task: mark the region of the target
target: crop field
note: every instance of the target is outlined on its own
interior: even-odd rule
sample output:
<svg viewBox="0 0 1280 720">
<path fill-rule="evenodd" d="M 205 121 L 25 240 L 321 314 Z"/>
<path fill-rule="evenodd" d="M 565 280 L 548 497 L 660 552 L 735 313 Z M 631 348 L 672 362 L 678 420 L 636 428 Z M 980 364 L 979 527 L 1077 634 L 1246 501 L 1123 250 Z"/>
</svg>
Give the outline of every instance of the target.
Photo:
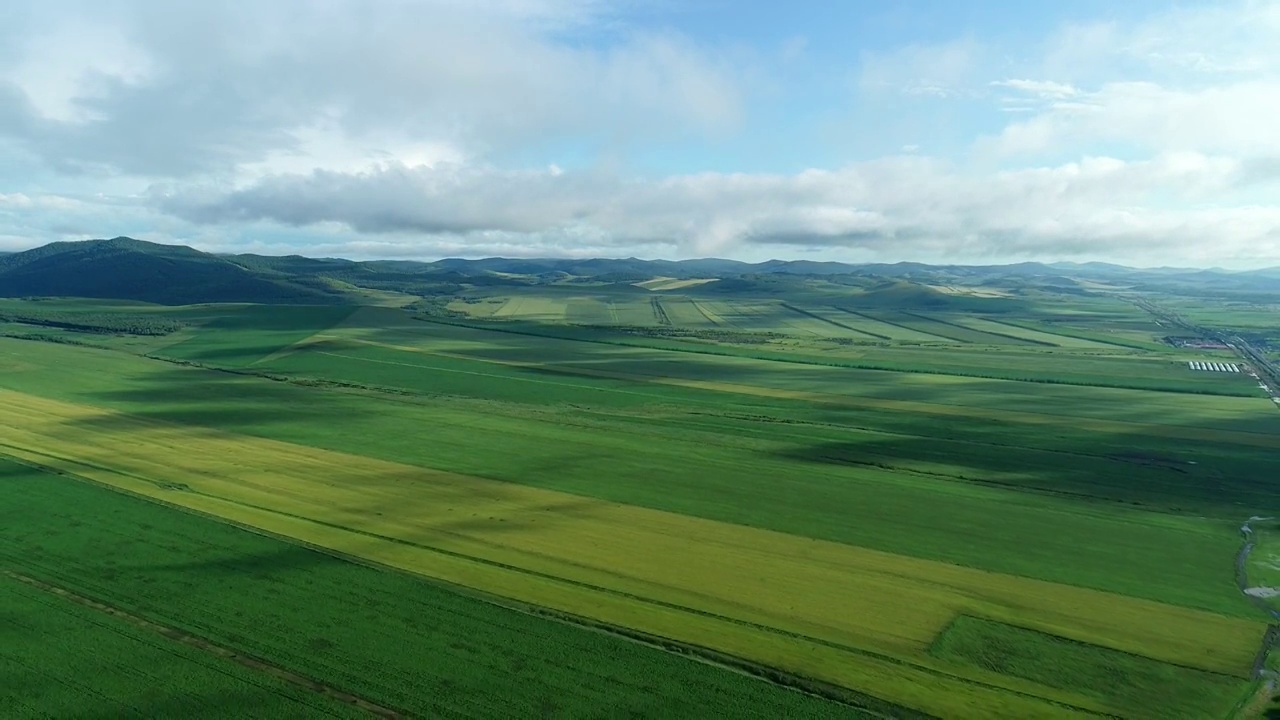
<svg viewBox="0 0 1280 720">
<path fill-rule="evenodd" d="M 234 312 L 215 316 L 203 326 L 202 333 L 163 348 L 166 356 L 183 360 L 212 363 L 228 367 L 241 367 L 253 364 L 336 323 L 351 314 L 352 309 L 348 307 L 278 306 L 245 306 Z"/>
<path fill-rule="evenodd" d="M 570 299 L 567 303 L 564 312 L 565 321 L 573 323 L 594 325 L 599 324 L 612 324 L 617 322 L 615 306 L 610 301 L 587 297 Z"/>
<path fill-rule="evenodd" d="M 1039 330 L 1012 322 L 1006 322 L 995 319 L 970 316 L 951 319 L 954 323 L 992 334 L 1012 336 L 1032 342 L 1038 345 L 1073 349 L 1107 351 L 1115 349 L 1115 345 L 1079 337 Z"/>
<path fill-rule="evenodd" d="M 509 299 L 493 313 L 493 317 L 498 318 L 525 319 L 549 322 L 564 321 L 570 300 L 551 297 L 529 296 L 517 296 Z"/>
<path fill-rule="evenodd" d="M 652 291 L 669 291 L 687 288 L 705 284 L 716 280 L 715 278 L 689 279 L 679 279 L 662 277 L 636 283 L 633 285 Z"/>
<path fill-rule="evenodd" d="M 613 636 L 490 604 L 404 575 L 381 571 L 77 481 L 6 462 L 0 484 L 6 533 L 0 541 L 0 557 L 10 569 L 39 578 L 44 588 L 0 576 L 0 597 L 18 622 L 5 628 L 6 637 L 37 634 L 41 641 L 0 646 L 7 676 L 31 683 L 15 699 L 21 716 L 83 716 L 88 708 L 117 717 L 202 717 L 218 706 L 243 708 L 235 715 L 268 718 L 308 716 L 369 717 L 367 710 L 431 717 L 582 715 L 607 706 L 618 712 L 673 716 L 704 712 L 753 717 L 860 717 L 856 709 L 820 700 Z M 208 650 L 210 642 L 264 661 L 246 668 Z M 65 590 L 111 600 L 112 613 L 67 599 Z M 120 619 L 120 607 L 142 622 Z M 173 640 L 179 634 L 200 644 Z"/>
<path fill-rule="evenodd" d="M 1246 378 L 1198 378 L 1184 370 L 1189 353 L 1162 342 L 1174 329 L 1163 327 L 1131 305 L 1101 300 L 1071 302 L 1020 312 L 984 315 L 951 311 L 859 308 L 828 297 L 785 300 L 735 298 L 716 295 L 622 294 L 575 297 L 558 292 L 449 306 L 460 314 L 482 327 L 500 321 L 496 329 L 585 341 L 607 342 L 692 352 L 923 373 L 933 373 L 1051 383 L 1258 397 L 1257 387 Z M 534 314 L 492 315 L 494 307 L 509 308 L 527 302 L 540 310 Z M 558 313 L 566 318 L 564 323 L 545 321 Z M 548 316 L 546 307 L 558 308 Z"/>
<path fill-rule="evenodd" d="M 238 709 L 241 717 L 269 719 L 283 717 L 364 717 L 356 708 L 300 688 L 197 648 L 167 639 L 155 631 L 47 591 L 15 576 L 0 576 L 0 606 L 5 612 L 4 644 L 0 647 L 0 672 L 6 680 L 0 690 L 0 701 L 7 717 L 26 718 L 84 716 L 87 707 L 106 717 L 143 718 L 161 716 L 199 718 L 225 716 L 214 700 Z M 15 531 L 12 525 L 6 525 L 6 534 Z"/>
<path fill-rule="evenodd" d="M 689 697 L 709 697 L 723 715 L 924 717 L 1227 717 L 1249 697 L 1270 617 L 1237 583 L 1242 521 L 1279 514 L 1274 458 L 1280 449 L 1280 413 L 1247 376 L 1188 371 L 1187 352 L 1159 342 L 1169 332 L 1127 301 L 1078 297 L 1049 302 L 938 292 L 971 303 L 1009 303 L 1003 313 L 871 302 L 880 295 L 733 296 L 714 282 L 682 284 L 661 277 L 648 286 L 478 290 L 434 313 L 390 307 L 195 306 L 167 311 L 187 325 L 161 341 L 61 343 L 0 337 L 0 453 L 22 462 L 0 476 L 11 509 L 19 499 L 42 510 L 6 516 L 26 531 L 0 540 L 0 559 L 13 572 L 264 659 L 343 692 L 414 715 L 466 715 L 486 674 L 502 677 L 516 715 L 579 716 L 605 704 L 645 716 L 690 715 Z M 1271 587 L 1272 526 L 1256 521 L 1257 545 L 1246 566 L 1252 585 Z M 348 714 L 357 706 L 273 676 L 299 698 Z M 243 619 L 200 578 L 210 572 L 247 600 Z M 400 639 L 386 634 L 408 618 L 464 617 L 455 634 L 424 620 Z M 299 626 L 313 606 L 334 604 L 322 634 Z M 383 678 L 354 670 L 384 662 L 379 652 L 398 656 Z M 439 668 L 439 682 L 409 682 L 413 667 Z M 204 599 L 194 609 L 164 601 L 189 590 Z M 45 590 L 10 579 L 26 595 L 55 600 Z M 244 630 L 257 624 L 283 623 L 261 639 Z M 105 559 L 82 549 L 127 542 Z M 138 556 L 137 568 L 106 560 Z M 84 507 L 120 508 L 84 517 Z"/>
<path fill-rule="evenodd" d="M 969 701 L 997 702 L 964 682 L 975 674 L 930 665 L 926 648 L 956 613 L 1008 618 L 1054 634 L 1242 678 L 1246 676 L 1261 630 L 1257 624 L 1169 606 L 895 556 L 554 493 L 244 437 L 211 435 L 9 393 L 0 396 L 5 450 L 25 460 L 453 582 L 668 637 L 685 639 L 791 671 L 858 688 L 872 673 L 931 674 Z M 803 662 L 806 647 L 840 659 L 841 672 Z M 73 422 L 80 427 L 72 459 L 58 437 Z M 750 630 L 735 633 L 760 636 L 757 641 L 735 642 L 717 628 L 725 623 Z M 839 597 L 845 612 L 832 616 L 829 604 Z M 879 655 L 916 661 L 906 666 L 884 661 Z M 1041 693 L 1056 701 L 1080 700 L 1067 694 Z M 1018 609 L 1034 604 L 1036 612 L 1024 615 Z M 908 699 L 886 691 L 888 701 Z"/>
<path fill-rule="evenodd" d="M 962 615 L 938 638 L 932 650 L 935 656 L 945 657 L 1060 688 L 1088 688 L 1087 692 L 1130 714 L 1141 715 L 1152 707 L 1167 703 L 1185 716 L 1200 717 L 1224 716 L 1229 713 L 1239 697 L 1238 681 L 1229 676 L 1173 664 L 1154 662 L 1148 658 L 1055 637 L 1037 631 Z"/>
</svg>

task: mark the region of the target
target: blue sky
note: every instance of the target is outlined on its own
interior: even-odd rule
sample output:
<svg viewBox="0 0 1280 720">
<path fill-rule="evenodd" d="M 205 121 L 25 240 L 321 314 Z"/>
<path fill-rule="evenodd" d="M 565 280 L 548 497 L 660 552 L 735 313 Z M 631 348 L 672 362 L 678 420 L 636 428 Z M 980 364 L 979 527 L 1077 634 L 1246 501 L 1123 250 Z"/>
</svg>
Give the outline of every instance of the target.
<svg viewBox="0 0 1280 720">
<path fill-rule="evenodd" d="M 1280 263 L 1280 3 L 1270 0 L 1219 2 L 729 2 L 725 0 L 414 0 L 226 3 L 50 0 L 4 4 L 0 23 L 0 250 L 120 234 L 220 251 L 296 252 L 357 257 L 613 255 L 959 262 L 1106 260 L 1133 264 L 1256 267 Z"/>
</svg>

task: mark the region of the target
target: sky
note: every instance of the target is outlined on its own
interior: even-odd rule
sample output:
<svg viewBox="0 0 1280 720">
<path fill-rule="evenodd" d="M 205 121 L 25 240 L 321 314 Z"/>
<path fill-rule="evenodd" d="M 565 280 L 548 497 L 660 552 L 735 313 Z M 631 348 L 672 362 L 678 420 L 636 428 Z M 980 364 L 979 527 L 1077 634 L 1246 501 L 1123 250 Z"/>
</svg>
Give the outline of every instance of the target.
<svg viewBox="0 0 1280 720">
<path fill-rule="evenodd" d="M 1280 265 L 1280 0 L 1222 2 L 905 0 L 895 2 L 734 0 L 201 0 L 14 0 L 0 4 L 0 250 L 21 250 L 50 242 L 122 235 L 215 251 L 365 258 L 516 257 L 770 258 L 878 262 L 1110 261 L 1134 265 L 1250 268 Z"/>
</svg>

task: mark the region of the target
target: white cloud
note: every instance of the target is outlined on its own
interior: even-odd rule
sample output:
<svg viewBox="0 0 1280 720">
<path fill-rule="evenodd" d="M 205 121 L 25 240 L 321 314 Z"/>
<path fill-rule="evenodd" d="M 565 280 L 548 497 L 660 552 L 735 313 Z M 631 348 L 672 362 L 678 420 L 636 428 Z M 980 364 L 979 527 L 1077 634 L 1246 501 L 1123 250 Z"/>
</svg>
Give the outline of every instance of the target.
<svg viewBox="0 0 1280 720">
<path fill-rule="evenodd" d="M 872 52 L 846 47 L 847 67 L 832 66 L 821 32 L 776 39 L 758 49 L 656 27 L 629 27 L 618 4 L 600 0 L 417 0 L 240 3 L 50 0 L 0 13 L 0 238 L 60 239 L 124 234 L 192 242 L 210 249 L 252 248 L 387 257 L 456 254 L 661 255 L 848 254 L 881 259 L 1160 258 L 1159 262 L 1280 262 L 1275 189 L 1280 169 L 1280 3 L 1257 0 L 1166 8 L 1136 22 L 1084 22 L 1033 39 L 973 32 L 937 43 L 911 43 Z M 738 166 L 804 167 L 786 154 L 820 123 L 858 154 L 830 152 L 828 165 L 790 174 L 731 172 Z M 845 82 L 787 83 L 820 63 Z M 663 163 L 696 170 L 663 176 Z M 704 159 L 724 171 L 695 172 Z M 746 127 L 736 146 L 724 142 Z"/>
<path fill-rule="evenodd" d="M 8 194 L 0 193 L 0 208 L 29 208 L 32 204 L 30 197 L 23 193 L 14 193 Z"/>
<path fill-rule="evenodd" d="M 109 5 L 51 0 L 38 14 L 18 15 L 31 40 L 0 54 L 0 136 L 13 138 L 57 168 L 159 177 L 233 172 L 238 166 L 306 156 L 307 134 L 322 131 L 342 144 L 388 152 L 452 148 L 446 155 L 495 153 L 538 142 L 567 141 L 603 146 L 637 140 L 684 138 L 731 131 L 741 119 L 744 88 L 739 67 L 717 51 L 670 32 L 624 33 L 604 44 L 561 40 L 559 33 L 594 16 L 596 2 L 518 2 L 464 3 L 447 0 L 398 1 L 372 4 L 349 0 L 320 3 L 122 3 Z"/>
<path fill-rule="evenodd" d="M 1120 142 L 1147 151 L 1176 151 L 1227 152 L 1243 156 L 1280 153 L 1280 78 L 1272 80 L 1248 80 L 1193 90 L 1173 89 L 1147 82 L 1117 82 L 1104 85 L 1100 90 L 1079 97 L 1079 102 L 1055 103 L 1031 119 L 1006 126 L 994 143 L 995 149 L 1005 154 L 1053 152 L 1090 147 L 1099 142 Z"/>
<path fill-rule="evenodd" d="M 233 192 L 157 189 L 156 204 L 166 211 L 196 223 L 275 222 L 297 226 L 339 222 L 364 235 L 413 234 L 449 240 L 459 252 L 471 245 L 491 249 L 495 241 L 514 247 L 526 242 L 540 249 L 556 245 L 633 253 L 637 247 L 662 247 L 683 256 L 744 252 L 758 246 L 814 247 L 910 257 L 1114 256 L 1120 243 L 1124 252 L 1158 251 L 1186 258 L 1200 254 L 1205 236 L 1215 236 L 1215 252 L 1263 253 L 1280 251 L 1280 208 L 1216 206 L 1234 192 L 1261 181 L 1247 165 L 1231 158 L 1175 152 L 1137 163 L 1099 156 L 1065 164 L 980 175 L 934 159 L 905 156 L 859 164 L 839 171 L 810 170 L 794 175 L 701 173 L 655 180 L 626 179 L 593 173 L 517 172 L 466 166 L 392 167 L 356 174 L 322 173 L 272 177 Z"/>
</svg>

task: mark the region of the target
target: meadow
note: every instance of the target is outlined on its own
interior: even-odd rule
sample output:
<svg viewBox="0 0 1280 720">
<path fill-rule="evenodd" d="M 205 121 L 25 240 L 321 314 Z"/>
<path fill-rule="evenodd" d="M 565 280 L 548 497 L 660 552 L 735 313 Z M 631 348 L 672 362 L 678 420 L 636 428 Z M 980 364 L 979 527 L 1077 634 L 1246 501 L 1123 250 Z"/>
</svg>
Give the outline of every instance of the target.
<svg viewBox="0 0 1280 720">
<path fill-rule="evenodd" d="M 777 672 L 775 680 L 804 683 L 883 716 L 992 717 L 1226 717 L 1249 694 L 1269 617 L 1240 593 L 1234 573 L 1242 520 L 1275 509 L 1274 453 L 1280 448 L 1280 413 L 1248 378 L 1188 372 L 1185 360 L 1204 355 L 1161 343 L 1163 328 L 1128 302 L 1071 297 L 997 313 L 858 305 L 823 296 L 780 299 L 726 295 L 715 282 L 658 281 L 610 294 L 575 288 L 457 298 L 447 314 L 389 307 L 193 306 L 154 311 L 183 325 L 164 338 L 94 337 L 77 344 L 0 337 L 0 453 L 65 476 L 59 482 L 106 493 L 91 482 L 586 624 Z M 137 607 L 146 603 L 99 579 L 89 590 Z M 715 690 L 726 697 L 783 690 L 736 674 L 750 689 Z M 634 658 L 594 664 L 613 683 Z M 368 693 L 403 708 L 412 699 L 375 688 Z M 688 690 L 657 683 L 649 691 L 662 700 Z M 493 644 L 464 657 L 469 664 L 497 651 Z M 129 503 L 181 516 L 132 496 Z"/>
</svg>

